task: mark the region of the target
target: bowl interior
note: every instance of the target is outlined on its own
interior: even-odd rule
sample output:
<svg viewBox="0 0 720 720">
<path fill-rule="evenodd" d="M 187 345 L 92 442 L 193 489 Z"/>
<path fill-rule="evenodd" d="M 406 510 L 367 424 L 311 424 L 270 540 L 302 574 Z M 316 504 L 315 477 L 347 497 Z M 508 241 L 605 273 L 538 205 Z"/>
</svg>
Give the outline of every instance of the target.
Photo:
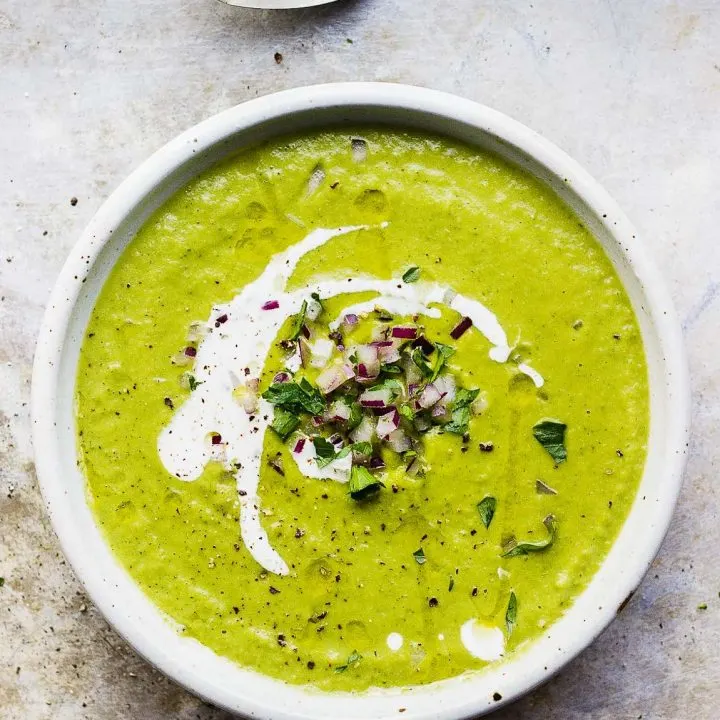
<svg viewBox="0 0 720 720">
<path fill-rule="evenodd" d="M 94 602 L 121 634 L 152 663 L 197 694 L 228 709 L 266 718 L 393 718 L 404 707 L 404 718 L 454 718 L 474 715 L 492 709 L 542 682 L 581 650 L 607 625 L 646 571 L 666 531 L 679 488 L 686 447 L 688 416 L 688 389 L 681 339 L 673 310 L 655 270 L 644 255 L 626 218 L 601 188 L 566 155 L 528 129 L 487 108 L 440 93 L 401 86 L 348 84 L 289 91 L 228 110 L 178 137 L 139 168 L 103 206 L 72 253 L 54 291 L 38 345 L 33 382 L 33 422 L 38 471 L 48 509 L 65 552 Z M 612 261 L 630 297 L 641 327 L 650 375 L 651 415 L 647 462 L 639 491 L 624 527 L 602 567 L 571 609 L 538 640 L 510 661 L 478 674 L 471 674 L 414 689 L 373 691 L 363 695 L 327 694 L 282 683 L 230 663 L 193 640 L 179 636 L 173 626 L 144 595 L 115 560 L 98 529 L 88 505 L 84 478 L 77 465 L 73 408 L 76 370 L 82 338 L 94 303 L 114 263 L 142 224 L 163 202 L 196 175 L 242 148 L 281 134 L 340 124 L 369 124 L 422 129 L 456 138 L 517 164 L 550 186 L 589 228 Z"/>
</svg>

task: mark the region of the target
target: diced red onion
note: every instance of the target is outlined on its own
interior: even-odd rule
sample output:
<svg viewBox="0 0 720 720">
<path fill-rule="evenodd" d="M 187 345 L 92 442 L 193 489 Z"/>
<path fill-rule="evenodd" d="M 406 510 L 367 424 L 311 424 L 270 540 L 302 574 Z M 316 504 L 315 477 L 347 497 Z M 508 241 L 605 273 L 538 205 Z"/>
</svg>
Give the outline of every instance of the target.
<svg viewBox="0 0 720 720">
<path fill-rule="evenodd" d="M 434 346 L 424 335 L 420 335 L 412 344 L 413 347 L 419 347 L 425 355 L 429 355 L 434 351 Z"/>
<path fill-rule="evenodd" d="M 337 400 L 331 404 L 326 415 L 327 419 L 334 422 L 344 422 L 349 420 L 351 412 L 349 406 L 344 401 Z"/>
<path fill-rule="evenodd" d="M 263 304 L 261 309 L 264 310 L 271 310 L 278 309 L 279 307 L 279 302 L 276 300 L 269 300 Z"/>
<path fill-rule="evenodd" d="M 448 288 L 443 295 L 443 302 L 448 305 L 451 305 L 454 300 L 457 296 L 457 292 L 450 288 Z"/>
<path fill-rule="evenodd" d="M 319 427 L 325 424 L 325 418 L 321 416 L 314 416 L 311 418 L 311 422 L 314 427 Z"/>
<path fill-rule="evenodd" d="M 307 339 L 310 339 L 311 334 L 309 329 L 306 324 L 303 324 L 301 330 L 302 335 Z"/>
<path fill-rule="evenodd" d="M 445 404 L 449 403 L 454 399 L 456 392 L 456 388 L 455 381 L 452 375 L 447 374 L 438 376 L 434 382 L 435 386 L 442 396 Z"/>
<path fill-rule="evenodd" d="M 213 434 L 211 438 L 211 444 L 214 445 L 218 445 L 222 443 L 222 438 L 220 434 Z"/>
<path fill-rule="evenodd" d="M 446 406 L 442 401 L 432 407 L 431 416 L 435 419 L 439 419 L 449 417 L 448 411 Z"/>
<path fill-rule="evenodd" d="M 392 347 L 393 345 L 393 341 L 385 340 L 381 341 L 376 341 L 369 343 L 374 347 L 378 348 L 387 347 Z"/>
<path fill-rule="evenodd" d="M 304 437 L 300 437 L 297 441 L 293 449 L 294 453 L 298 454 L 302 452 L 306 441 Z"/>
<path fill-rule="evenodd" d="M 284 383 L 289 381 L 291 376 L 285 372 L 278 372 L 273 378 L 273 383 Z"/>
<path fill-rule="evenodd" d="M 301 367 L 307 367 L 311 354 L 311 350 L 309 346 L 305 340 L 302 337 L 297 343 L 300 362 Z"/>
<path fill-rule="evenodd" d="M 366 416 L 364 416 L 360 423 L 350 434 L 350 438 L 354 443 L 365 442 L 370 442 L 375 434 L 375 426 L 373 420 Z"/>
<path fill-rule="evenodd" d="M 485 393 L 480 393 L 476 398 L 470 405 L 471 411 L 474 415 L 481 415 L 488 406 L 488 401 L 487 397 Z"/>
<path fill-rule="evenodd" d="M 411 460 L 411 461 L 406 468 L 406 473 L 412 477 L 415 477 L 418 473 L 420 469 L 421 465 L 419 459 L 416 457 Z"/>
<path fill-rule="evenodd" d="M 373 325 L 371 331 L 371 341 L 375 342 L 388 340 L 390 330 L 389 326 Z"/>
<path fill-rule="evenodd" d="M 380 371 L 380 363 L 378 357 L 378 348 L 371 345 L 359 345 L 355 350 L 358 360 L 358 376 L 366 378 L 372 378 L 377 377 Z M 361 372 L 361 365 L 363 368 Z"/>
<path fill-rule="evenodd" d="M 189 346 L 185 348 L 184 353 L 187 356 L 192 358 L 196 357 L 197 353 L 197 349 L 193 346 Z"/>
<path fill-rule="evenodd" d="M 400 351 L 389 343 L 387 344 L 391 346 L 383 346 L 378 348 L 378 357 L 381 364 L 388 364 L 396 362 L 400 359 Z"/>
<path fill-rule="evenodd" d="M 331 359 L 335 346 L 331 340 L 322 338 L 319 338 L 311 347 L 311 356 L 310 363 L 313 367 L 322 368 L 326 366 Z"/>
<path fill-rule="evenodd" d="M 391 390 L 388 388 L 381 388 L 376 390 L 367 390 L 360 395 L 359 398 L 360 404 L 365 407 L 374 408 L 382 408 L 386 407 L 390 404 L 391 396 Z"/>
<path fill-rule="evenodd" d="M 450 333 L 451 337 L 456 340 L 460 338 L 472 325 L 472 321 L 470 317 L 465 316 L 461 320 L 452 330 Z"/>
<path fill-rule="evenodd" d="M 411 441 L 402 429 L 396 429 L 388 436 L 387 441 L 390 446 L 395 452 L 400 453 L 407 451 L 411 448 Z"/>
<path fill-rule="evenodd" d="M 343 439 L 341 435 L 336 433 L 331 436 L 328 439 L 329 442 L 334 445 L 337 449 L 342 447 L 344 443 Z"/>
<path fill-rule="evenodd" d="M 377 433 L 380 438 L 385 439 L 394 431 L 399 427 L 400 417 L 398 411 L 392 407 L 391 412 L 384 413 L 379 419 L 377 425 Z"/>
<path fill-rule="evenodd" d="M 412 395 L 417 389 L 420 385 L 416 383 L 409 383 L 407 387 L 408 391 L 408 394 Z"/>
<path fill-rule="evenodd" d="M 418 404 L 422 409 L 427 409 L 433 406 L 442 399 L 443 395 L 433 383 L 429 383 L 424 388 L 418 400 Z"/>
<path fill-rule="evenodd" d="M 401 365 L 405 375 L 405 381 L 409 384 L 417 385 L 420 384 L 423 378 L 420 370 L 415 363 L 409 356 L 403 359 Z"/>
<path fill-rule="evenodd" d="M 216 318 L 215 323 L 215 327 L 219 327 L 220 324 L 224 324 L 228 319 L 228 314 L 224 314 Z"/>
<path fill-rule="evenodd" d="M 385 467 L 385 464 L 382 458 L 378 456 L 373 456 L 369 462 L 369 467 L 373 469 L 377 469 Z"/>
<path fill-rule="evenodd" d="M 348 325 L 353 326 L 351 325 L 356 325 L 359 321 L 357 314 L 349 313 L 344 316 L 343 322 Z"/>
<path fill-rule="evenodd" d="M 326 395 L 338 388 L 350 379 L 354 377 L 354 371 L 350 366 L 343 364 L 335 364 L 325 368 L 317 377 L 316 383 L 321 392 Z"/>
<path fill-rule="evenodd" d="M 415 339 L 417 336 L 417 328 L 413 327 L 405 326 L 397 326 L 392 328 L 391 332 L 391 336 L 395 338 L 406 339 Z"/>
</svg>

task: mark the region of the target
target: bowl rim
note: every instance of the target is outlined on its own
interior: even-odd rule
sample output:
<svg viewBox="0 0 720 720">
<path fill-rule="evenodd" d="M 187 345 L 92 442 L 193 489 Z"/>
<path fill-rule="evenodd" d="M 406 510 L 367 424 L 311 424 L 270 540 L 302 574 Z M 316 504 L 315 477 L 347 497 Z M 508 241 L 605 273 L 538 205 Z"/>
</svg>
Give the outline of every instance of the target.
<svg viewBox="0 0 720 720">
<path fill-rule="evenodd" d="M 258 717 L 293 719 L 330 716 L 344 706 L 341 716 L 350 717 L 348 702 L 352 697 L 359 711 L 351 717 L 396 717 L 399 704 L 408 707 L 404 718 L 464 718 L 491 711 L 516 698 L 548 679 L 592 642 L 604 630 L 645 575 L 666 534 L 679 493 L 686 460 L 690 418 L 689 374 L 680 326 L 662 278 L 636 236 L 633 226 L 604 189 L 579 165 L 555 145 L 518 122 L 486 106 L 447 93 L 414 86 L 385 83 L 332 83 L 291 89 L 254 99 L 219 113 L 180 134 L 142 163 L 103 203 L 72 250 L 51 293 L 36 346 L 32 380 L 31 412 L 37 474 L 47 510 L 65 555 L 96 606 L 117 632 L 154 666 L 195 694 L 230 711 Z M 359 106 L 380 109 L 395 108 L 462 122 L 537 161 L 556 178 L 561 178 L 601 221 L 640 282 L 663 357 L 667 424 L 665 436 L 669 446 L 661 495 L 651 511 L 653 522 L 637 543 L 637 552 L 629 560 L 629 567 L 606 592 L 608 599 L 544 666 L 516 659 L 520 674 L 502 672 L 494 684 L 503 690 L 500 702 L 476 692 L 481 682 L 460 678 L 460 685 L 446 681 L 412 688 L 422 701 L 415 704 L 411 695 L 322 693 L 306 686 L 290 686 L 276 679 L 258 689 L 226 687 L 196 667 L 186 667 L 119 607 L 95 560 L 89 557 L 85 542 L 73 527 L 73 510 L 62 474 L 56 471 L 62 465 L 56 425 L 58 398 L 62 391 L 58 371 L 71 319 L 84 279 L 83 272 L 93 267 L 115 228 L 181 165 L 191 160 L 194 153 L 211 148 L 268 120 L 286 119 L 302 111 Z M 290 702 L 280 706 L 269 688 L 276 682 L 278 697 L 286 692 Z M 360 710 L 360 697 L 370 698 L 370 702 Z M 342 705 L 333 705 L 327 698 L 342 698 Z M 634 502 L 624 526 L 637 510 Z M 461 690 L 462 699 L 448 696 Z M 336 708 L 325 716 L 328 707 Z"/>
</svg>

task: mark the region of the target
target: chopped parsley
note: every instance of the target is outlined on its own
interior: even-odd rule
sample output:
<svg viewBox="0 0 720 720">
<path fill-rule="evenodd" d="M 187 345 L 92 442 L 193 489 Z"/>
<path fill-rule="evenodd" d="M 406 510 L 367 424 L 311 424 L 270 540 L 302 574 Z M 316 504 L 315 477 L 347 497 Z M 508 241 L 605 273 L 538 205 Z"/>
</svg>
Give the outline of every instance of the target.
<svg viewBox="0 0 720 720">
<path fill-rule="evenodd" d="M 517 623 L 517 611 L 518 605 L 516 596 L 513 590 L 511 591 L 505 616 L 506 627 L 508 636 L 511 635 Z"/>
<path fill-rule="evenodd" d="M 336 451 L 335 446 L 322 436 L 315 436 L 312 440 L 316 453 L 316 462 L 319 468 L 324 467 L 336 458 Z"/>
<path fill-rule="evenodd" d="M 364 466 L 353 466 L 351 472 L 349 484 L 349 495 L 355 500 L 363 500 L 368 498 L 377 493 L 385 485 L 375 477 Z"/>
<path fill-rule="evenodd" d="M 298 339 L 302 333 L 308 306 L 307 301 L 304 299 L 299 312 L 295 316 L 292 326 L 292 331 L 289 339 L 294 341 Z"/>
<path fill-rule="evenodd" d="M 455 354 L 455 349 L 448 345 L 438 342 L 435 343 L 436 356 L 431 378 L 431 382 L 436 379 L 450 357 Z"/>
<path fill-rule="evenodd" d="M 304 377 L 299 383 L 292 382 L 274 383 L 262 394 L 263 398 L 274 405 L 297 415 L 304 411 L 313 415 L 321 415 L 326 407 L 325 402 L 319 390 L 310 384 Z"/>
<path fill-rule="evenodd" d="M 477 504 L 477 509 L 482 522 L 486 529 L 488 529 L 494 516 L 497 502 L 495 497 L 487 496 Z"/>
<path fill-rule="evenodd" d="M 412 266 L 408 268 L 402 276 L 403 283 L 414 283 L 419 279 L 420 275 L 420 268 L 417 266 Z"/>
<path fill-rule="evenodd" d="M 271 427 L 284 441 L 293 431 L 297 429 L 300 423 L 299 417 L 288 410 L 279 406 L 274 409 L 274 415 Z"/>
<path fill-rule="evenodd" d="M 558 420 L 550 419 L 544 419 L 533 426 L 533 434 L 536 439 L 552 457 L 556 464 L 564 462 L 567 458 L 567 452 L 565 444 L 565 434 L 567 425 Z"/>
<path fill-rule="evenodd" d="M 544 551 L 554 543 L 557 535 L 557 522 L 554 515 L 550 514 L 542 521 L 549 534 L 545 540 L 517 542 L 514 538 L 505 548 L 502 557 L 514 557 L 528 554 L 532 552 Z"/>
<path fill-rule="evenodd" d="M 540 479 L 536 479 L 536 490 L 538 494 L 557 495 L 557 490 L 556 490 L 548 485 Z"/>
<path fill-rule="evenodd" d="M 197 381 L 194 375 L 190 374 L 188 376 L 188 382 L 189 388 L 192 392 L 193 391 L 200 385 L 204 383 L 204 381 Z"/>
<path fill-rule="evenodd" d="M 426 561 L 426 557 L 423 549 L 421 548 L 413 552 L 413 556 L 418 565 L 423 565 Z"/>
<path fill-rule="evenodd" d="M 470 406 L 477 397 L 479 393 L 478 389 L 469 390 L 462 388 L 457 391 L 453 404 L 452 415 L 451 421 L 445 426 L 445 430 L 454 434 L 463 435 L 468 431 L 470 417 L 471 413 Z"/>
<path fill-rule="evenodd" d="M 335 673 L 341 673 L 345 672 L 349 668 L 357 665 L 362 659 L 362 655 L 355 649 L 350 655 L 344 665 L 337 666 L 335 669 Z"/>
</svg>

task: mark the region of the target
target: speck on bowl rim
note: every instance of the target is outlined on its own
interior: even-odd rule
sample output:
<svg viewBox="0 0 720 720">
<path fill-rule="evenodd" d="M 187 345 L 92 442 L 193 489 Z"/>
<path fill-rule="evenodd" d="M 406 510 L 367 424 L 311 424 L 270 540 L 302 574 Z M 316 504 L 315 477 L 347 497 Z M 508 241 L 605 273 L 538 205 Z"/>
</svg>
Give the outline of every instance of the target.
<svg viewBox="0 0 720 720">
<path fill-rule="evenodd" d="M 144 162 L 103 204 L 73 249 L 52 292 L 38 340 L 33 373 L 31 410 L 37 471 L 47 509 L 66 556 L 97 607 L 118 632 L 148 661 L 192 692 L 225 709 L 257 718 L 347 720 L 394 718 L 447 720 L 472 717 L 498 708 L 546 680 L 593 641 L 609 623 L 646 574 L 668 528 L 682 480 L 689 429 L 689 382 L 681 331 L 663 282 L 625 215 L 596 181 L 561 150 L 525 126 L 487 107 L 455 96 L 417 87 L 379 83 L 338 83 L 294 89 L 255 99 L 214 116 L 178 136 Z M 290 685 L 233 664 L 192 639 L 179 635 L 174 625 L 147 598 L 113 556 L 99 530 L 88 505 L 84 478 L 77 464 L 73 398 L 80 344 L 96 297 L 120 253 L 150 214 L 191 178 L 242 148 L 282 134 L 341 124 L 370 124 L 421 129 L 449 136 L 490 151 L 524 168 L 554 190 L 574 211 L 604 247 L 629 295 L 640 324 L 648 362 L 651 408 L 648 456 L 641 484 L 627 520 L 601 568 L 570 609 L 537 640 L 503 664 L 428 685 L 358 693 L 323 693 L 311 687 Z"/>
</svg>

